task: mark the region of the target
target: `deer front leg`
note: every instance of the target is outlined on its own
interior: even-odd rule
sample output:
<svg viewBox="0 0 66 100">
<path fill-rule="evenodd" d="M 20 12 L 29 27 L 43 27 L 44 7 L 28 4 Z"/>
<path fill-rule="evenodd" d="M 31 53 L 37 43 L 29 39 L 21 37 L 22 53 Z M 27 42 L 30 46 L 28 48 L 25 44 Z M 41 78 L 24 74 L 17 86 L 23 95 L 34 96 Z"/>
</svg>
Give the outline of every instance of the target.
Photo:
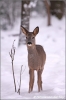
<svg viewBox="0 0 66 100">
<path fill-rule="evenodd" d="M 42 85 L 41 81 L 42 83 L 41 78 L 41 70 L 39 70 L 37 71 L 38 79 L 38 91 L 39 93 L 41 88 L 42 90 Z"/>
<path fill-rule="evenodd" d="M 31 92 L 33 90 L 34 80 L 34 69 L 32 72 L 32 81 L 31 88 Z"/>
<path fill-rule="evenodd" d="M 34 78 L 34 70 L 30 69 L 29 70 L 29 75 L 30 79 L 29 84 L 29 93 L 33 90 Z"/>
</svg>

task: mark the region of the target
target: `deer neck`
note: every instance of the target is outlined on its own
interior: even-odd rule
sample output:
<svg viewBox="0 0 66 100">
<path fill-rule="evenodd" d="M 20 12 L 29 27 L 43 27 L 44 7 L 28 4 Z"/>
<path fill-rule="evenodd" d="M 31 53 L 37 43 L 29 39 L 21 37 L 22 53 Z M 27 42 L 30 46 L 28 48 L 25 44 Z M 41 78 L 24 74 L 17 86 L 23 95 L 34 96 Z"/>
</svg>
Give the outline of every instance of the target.
<svg viewBox="0 0 66 100">
<path fill-rule="evenodd" d="M 30 46 L 26 47 L 28 48 L 28 54 L 36 54 L 37 53 L 36 46 L 35 44 L 34 46 Z"/>
</svg>

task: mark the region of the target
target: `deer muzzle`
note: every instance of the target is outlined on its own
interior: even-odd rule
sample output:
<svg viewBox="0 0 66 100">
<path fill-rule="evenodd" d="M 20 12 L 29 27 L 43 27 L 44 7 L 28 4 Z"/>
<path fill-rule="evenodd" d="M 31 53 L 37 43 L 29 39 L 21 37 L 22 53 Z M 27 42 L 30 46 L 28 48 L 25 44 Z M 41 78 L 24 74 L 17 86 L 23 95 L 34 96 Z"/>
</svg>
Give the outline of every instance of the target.
<svg viewBox="0 0 66 100">
<path fill-rule="evenodd" d="M 27 46 L 32 46 L 32 43 L 30 42 L 26 43 L 29 45 Z"/>
</svg>

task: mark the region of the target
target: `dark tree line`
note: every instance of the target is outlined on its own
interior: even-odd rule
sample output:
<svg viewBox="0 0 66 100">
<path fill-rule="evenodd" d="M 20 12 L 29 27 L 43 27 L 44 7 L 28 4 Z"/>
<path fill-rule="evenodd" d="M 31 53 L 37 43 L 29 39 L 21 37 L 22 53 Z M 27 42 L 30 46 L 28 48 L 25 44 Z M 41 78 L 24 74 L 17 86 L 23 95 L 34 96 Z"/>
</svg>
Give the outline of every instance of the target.
<svg viewBox="0 0 66 100">
<path fill-rule="evenodd" d="M 51 4 L 50 8 L 50 12 L 53 16 L 54 15 L 59 19 L 61 19 L 62 18 L 64 14 L 65 2 L 64 0 L 59 0 L 53 1 L 55 0 L 50 0 L 50 4 Z"/>
</svg>

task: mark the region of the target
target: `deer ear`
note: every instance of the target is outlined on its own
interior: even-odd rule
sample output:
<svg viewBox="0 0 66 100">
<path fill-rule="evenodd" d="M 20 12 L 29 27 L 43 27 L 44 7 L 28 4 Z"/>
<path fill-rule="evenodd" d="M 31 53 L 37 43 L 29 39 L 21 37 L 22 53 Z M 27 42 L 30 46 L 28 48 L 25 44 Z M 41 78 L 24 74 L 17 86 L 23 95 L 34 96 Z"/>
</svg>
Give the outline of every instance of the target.
<svg viewBox="0 0 66 100">
<path fill-rule="evenodd" d="M 34 29 L 33 34 L 36 36 L 37 35 L 39 31 L 39 27 L 38 26 Z"/>
<path fill-rule="evenodd" d="M 21 25 L 21 29 L 24 34 L 27 35 L 28 31 L 22 26 Z"/>
</svg>

